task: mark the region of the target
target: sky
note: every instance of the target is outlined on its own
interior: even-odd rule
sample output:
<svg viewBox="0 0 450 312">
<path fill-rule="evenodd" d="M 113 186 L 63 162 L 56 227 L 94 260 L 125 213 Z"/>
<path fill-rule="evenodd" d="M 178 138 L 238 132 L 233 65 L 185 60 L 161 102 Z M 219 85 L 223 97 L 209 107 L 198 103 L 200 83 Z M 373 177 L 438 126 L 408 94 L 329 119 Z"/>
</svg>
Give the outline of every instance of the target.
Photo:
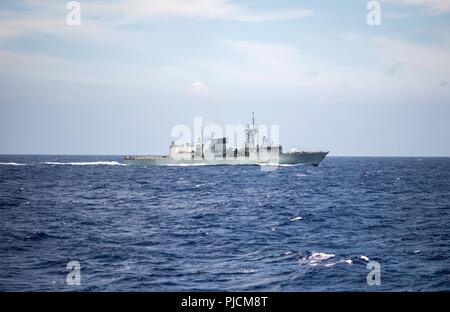
<svg viewBox="0 0 450 312">
<path fill-rule="evenodd" d="M 249 123 L 254 111 L 257 123 L 280 126 L 280 141 L 286 149 L 295 147 L 305 150 L 325 150 L 337 156 L 450 156 L 450 0 L 380 0 L 381 25 L 368 25 L 368 1 L 356 0 L 325 1 L 251 0 L 246 1 L 216 0 L 142 0 L 121 1 L 79 0 L 81 16 L 80 25 L 70 26 L 66 17 L 73 11 L 66 1 L 1 0 L 0 5 L 0 154 L 166 154 L 171 140 L 171 128 L 179 124 L 193 125 L 194 117 L 202 116 L 204 124 L 232 125 Z"/>
</svg>

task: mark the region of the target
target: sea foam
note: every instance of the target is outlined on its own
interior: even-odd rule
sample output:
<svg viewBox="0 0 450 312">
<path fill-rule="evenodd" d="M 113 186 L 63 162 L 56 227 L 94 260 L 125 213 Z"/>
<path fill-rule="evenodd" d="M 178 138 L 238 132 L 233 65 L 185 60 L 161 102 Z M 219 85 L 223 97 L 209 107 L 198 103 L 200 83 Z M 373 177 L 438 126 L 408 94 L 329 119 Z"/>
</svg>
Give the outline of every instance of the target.
<svg viewBox="0 0 450 312">
<path fill-rule="evenodd" d="M 307 264 L 312 266 L 316 266 L 321 262 L 332 258 L 336 256 L 334 254 L 330 254 L 314 252 L 312 254 L 304 256 L 303 258 L 299 260 L 299 264 Z"/>
<path fill-rule="evenodd" d="M 0 165 L 4 165 L 19 166 L 24 166 L 27 164 L 17 163 L 11 162 L 5 163 L 1 162 L 3 163 L 0 163 Z"/>
</svg>

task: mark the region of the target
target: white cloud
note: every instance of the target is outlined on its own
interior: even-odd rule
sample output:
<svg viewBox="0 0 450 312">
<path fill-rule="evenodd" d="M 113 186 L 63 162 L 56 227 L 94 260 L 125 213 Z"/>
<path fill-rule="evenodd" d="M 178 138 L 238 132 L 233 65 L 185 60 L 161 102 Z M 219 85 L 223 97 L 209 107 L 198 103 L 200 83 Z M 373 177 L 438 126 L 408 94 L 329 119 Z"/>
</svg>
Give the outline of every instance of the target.
<svg viewBox="0 0 450 312">
<path fill-rule="evenodd" d="M 294 47 L 282 44 L 267 43 L 244 41 L 237 41 L 231 40 L 226 42 L 227 45 L 247 58 L 250 62 L 258 64 L 275 71 L 282 71 L 288 69 L 298 58 L 298 50 Z"/>
<path fill-rule="evenodd" d="M 432 74 L 448 76 L 450 72 L 450 66 L 449 55 L 450 47 L 439 45 L 432 45 L 416 44 L 384 37 L 377 37 L 371 40 L 376 49 L 375 50 L 377 55 L 386 61 L 394 64 L 399 63 L 403 64 L 417 70 L 424 70 Z"/>
<path fill-rule="evenodd" d="M 354 65 L 331 58 L 326 58 L 312 54 L 308 46 L 299 47 L 283 44 L 248 41 L 225 41 L 224 53 L 214 56 L 191 65 L 196 70 L 204 70 L 207 77 L 214 77 L 215 84 L 227 88 L 236 88 L 244 92 L 257 92 L 288 94 L 298 94 L 320 103 L 336 102 L 345 99 L 357 101 L 370 98 L 382 101 L 391 101 L 408 96 L 416 99 L 435 90 L 438 82 L 449 81 L 450 65 L 448 58 L 449 47 L 444 44 L 421 44 L 385 37 L 372 38 L 361 36 L 351 36 L 350 40 L 354 40 L 349 48 L 349 53 L 356 51 L 366 54 L 366 60 L 363 66 Z"/>
<path fill-rule="evenodd" d="M 210 95 L 210 91 L 207 85 L 204 83 L 200 81 L 196 81 L 191 84 L 189 89 L 189 93 L 194 96 L 204 97 L 208 97 Z"/>
<path fill-rule="evenodd" d="M 189 18 L 215 20 L 230 20 L 246 22 L 263 22 L 298 19 L 314 15 L 314 11 L 296 8 L 281 10 L 259 11 L 249 9 L 239 4 L 232 3 L 228 0 L 144 0 L 97 1 L 81 2 L 82 19 L 80 27 L 71 27 L 66 24 L 65 16 L 68 12 L 65 8 L 56 2 L 32 1 L 22 1 L 26 8 L 21 11 L 12 11 L 0 9 L 0 40 L 36 33 L 44 33 L 68 35 L 75 34 L 79 38 L 105 41 L 120 37 L 117 41 L 123 41 L 125 36 L 121 26 L 153 18 Z"/>
<path fill-rule="evenodd" d="M 426 7 L 438 14 L 441 13 L 445 13 L 449 11 L 450 11 L 450 0 L 389 0 L 386 2 L 393 2 L 397 3 L 401 5 L 414 5 Z"/>
<path fill-rule="evenodd" d="M 155 87 L 161 87 L 162 82 L 167 80 L 167 75 L 162 68 L 158 68 L 148 69 L 138 65 L 126 63 L 122 64 L 106 62 L 102 63 L 89 63 L 50 56 L 6 51 L 0 49 L 0 73 L 5 74 L 41 80 L 55 80 L 107 86 L 112 86 L 122 88 L 126 86 L 131 86 L 148 89 L 149 84 Z"/>
<path fill-rule="evenodd" d="M 297 8 L 293 9 L 265 12 L 252 12 L 240 5 L 232 3 L 227 0 L 133 0 L 131 1 L 124 1 L 115 7 L 117 10 L 124 13 L 129 18 L 165 17 L 201 18 L 204 19 L 215 19 L 234 20 L 248 22 L 260 22 L 280 20 L 289 20 L 307 17 L 313 15 L 315 11 Z"/>
<path fill-rule="evenodd" d="M 50 9 L 44 13 L 39 12 L 35 13 L 15 13 L 0 11 L 0 41 L 33 34 L 37 33 L 44 34 L 51 34 L 68 36 L 72 39 L 87 39 L 93 41 L 108 41 L 123 42 L 124 39 L 129 39 L 129 35 L 109 24 L 103 23 L 103 24 L 88 18 L 82 18 L 82 25 L 72 27 L 67 25 L 66 19 L 61 17 L 61 14 L 58 15 Z M 63 11 L 63 14 L 67 13 Z"/>
</svg>

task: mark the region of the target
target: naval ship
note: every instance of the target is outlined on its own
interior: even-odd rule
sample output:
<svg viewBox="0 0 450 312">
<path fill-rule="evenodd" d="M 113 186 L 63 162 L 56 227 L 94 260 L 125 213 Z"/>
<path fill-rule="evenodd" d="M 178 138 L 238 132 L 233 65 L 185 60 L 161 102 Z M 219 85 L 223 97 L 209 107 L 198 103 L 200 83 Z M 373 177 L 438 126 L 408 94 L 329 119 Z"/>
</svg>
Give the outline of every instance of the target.
<svg viewBox="0 0 450 312">
<path fill-rule="evenodd" d="M 229 146 L 227 137 L 215 138 L 209 138 L 209 145 L 206 149 L 202 138 L 198 140 L 196 144 L 189 143 L 178 145 L 173 141 L 170 147 L 169 155 L 133 156 L 124 156 L 124 163 L 132 165 L 247 165 L 253 164 L 266 165 L 289 165 L 306 164 L 318 166 L 322 160 L 326 157 L 329 152 L 321 152 L 301 151 L 297 149 L 293 149 L 289 152 L 284 152 L 281 145 L 271 143 L 263 136 L 261 144 L 257 143 L 258 130 L 255 124 L 254 114 L 253 113 L 252 123 L 247 125 L 245 129 L 245 141 L 244 146 L 238 147 L 233 147 Z"/>
</svg>

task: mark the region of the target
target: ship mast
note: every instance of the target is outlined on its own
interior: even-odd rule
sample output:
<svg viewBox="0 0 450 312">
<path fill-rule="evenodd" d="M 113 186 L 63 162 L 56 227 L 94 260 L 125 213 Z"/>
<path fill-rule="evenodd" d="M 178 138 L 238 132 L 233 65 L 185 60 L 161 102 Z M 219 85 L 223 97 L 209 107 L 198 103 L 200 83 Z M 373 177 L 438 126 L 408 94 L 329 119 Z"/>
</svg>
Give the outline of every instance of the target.
<svg viewBox="0 0 450 312">
<path fill-rule="evenodd" d="M 201 126 L 201 158 L 204 159 L 204 144 L 203 129 L 203 123 Z"/>
<path fill-rule="evenodd" d="M 246 133 L 246 146 L 248 147 L 255 148 L 255 136 L 258 132 L 258 131 L 255 126 L 255 121 L 254 112 L 252 112 L 252 125 L 247 125 L 247 127 L 245 131 Z"/>
</svg>

